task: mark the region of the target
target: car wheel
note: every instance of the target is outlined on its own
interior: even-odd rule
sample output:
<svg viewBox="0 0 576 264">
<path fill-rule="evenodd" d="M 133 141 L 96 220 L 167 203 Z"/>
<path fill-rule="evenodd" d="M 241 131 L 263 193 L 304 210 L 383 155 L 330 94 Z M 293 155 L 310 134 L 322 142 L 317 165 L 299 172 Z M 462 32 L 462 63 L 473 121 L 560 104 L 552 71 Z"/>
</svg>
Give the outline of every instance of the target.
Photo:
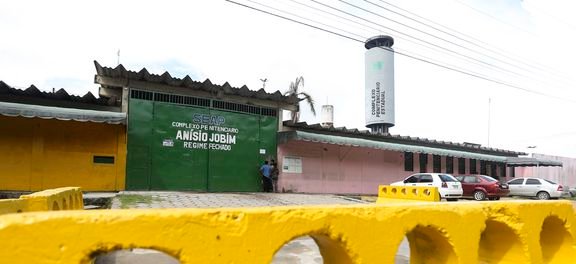
<svg viewBox="0 0 576 264">
<path fill-rule="evenodd" d="M 458 199 L 456 198 L 447 198 L 447 201 L 454 202 L 454 201 L 458 201 Z"/>
<path fill-rule="evenodd" d="M 546 192 L 544 191 L 542 191 L 537 193 L 537 199 L 542 200 L 546 200 L 550 199 L 550 195 Z"/>
<path fill-rule="evenodd" d="M 494 200 L 500 200 L 500 197 L 495 197 Z"/>
<path fill-rule="evenodd" d="M 482 191 L 476 190 L 473 194 L 474 199 L 477 201 L 481 201 L 485 199 L 486 198 L 486 194 Z"/>
</svg>

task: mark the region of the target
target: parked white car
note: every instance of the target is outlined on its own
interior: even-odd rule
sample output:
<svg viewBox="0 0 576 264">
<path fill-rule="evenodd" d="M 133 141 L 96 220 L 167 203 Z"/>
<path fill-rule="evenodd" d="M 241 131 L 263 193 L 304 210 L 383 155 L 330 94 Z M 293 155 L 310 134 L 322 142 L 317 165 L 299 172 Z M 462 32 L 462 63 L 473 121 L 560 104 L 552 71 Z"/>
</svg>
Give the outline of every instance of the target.
<svg viewBox="0 0 576 264">
<path fill-rule="evenodd" d="M 389 185 L 396 186 L 432 186 L 437 187 L 438 190 L 442 199 L 445 199 L 449 201 L 455 201 L 462 197 L 463 191 L 461 183 L 455 178 L 451 174 L 433 173 L 417 173 L 419 174 L 414 174 L 408 177 L 403 181 L 395 182 Z"/>
<path fill-rule="evenodd" d="M 517 178 L 507 182 L 509 186 L 510 191 L 509 196 L 516 196 L 535 197 L 541 200 L 547 200 L 551 198 L 558 198 L 562 196 L 564 191 L 562 186 L 558 184 L 548 180 L 539 178 Z"/>
</svg>

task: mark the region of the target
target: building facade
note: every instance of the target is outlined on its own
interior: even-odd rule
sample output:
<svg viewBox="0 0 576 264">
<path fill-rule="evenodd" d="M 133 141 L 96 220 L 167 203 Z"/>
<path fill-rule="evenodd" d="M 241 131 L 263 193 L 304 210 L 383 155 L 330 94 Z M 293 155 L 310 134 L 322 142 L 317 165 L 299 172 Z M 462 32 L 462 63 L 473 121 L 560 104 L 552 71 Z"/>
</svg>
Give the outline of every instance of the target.
<svg viewBox="0 0 576 264">
<path fill-rule="evenodd" d="M 279 133 L 278 159 L 280 164 L 279 190 L 290 192 L 325 193 L 358 194 L 377 194 L 378 186 L 402 180 L 413 173 L 426 172 L 448 173 L 453 175 L 466 174 L 479 174 L 488 175 L 500 180 L 505 180 L 511 177 L 513 168 L 507 167 L 507 160 L 523 153 L 472 145 L 382 134 L 376 134 L 355 129 L 338 128 L 285 122 L 283 131 Z"/>
<path fill-rule="evenodd" d="M 279 191 L 288 192 L 359 194 L 375 194 L 379 185 L 401 180 L 416 172 L 438 172 L 454 174 L 480 174 L 489 175 L 501 180 L 516 176 L 532 176 L 524 166 L 561 166 L 563 162 L 520 158 L 523 153 L 465 144 L 391 135 L 383 132 L 372 132 L 302 123 L 281 122 L 282 110 L 298 111 L 299 98 L 292 96 L 284 96 L 279 91 L 268 93 L 262 89 L 253 92 L 246 87 L 234 88 L 228 84 L 214 85 L 208 79 L 203 82 L 192 81 L 190 77 L 174 78 L 167 72 L 161 75 L 150 74 L 145 68 L 137 72 L 127 70 L 121 65 L 114 68 L 103 67 L 95 61 L 96 73 L 94 82 L 100 85 L 98 99 L 89 93 L 82 97 L 69 95 L 65 90 L 42 92 L 33 86 L 24 90 L 15 89 L 0 81 L 0 160 L 0 190 L 33 191 L 65 186 L 78 186 L 88 191 L 148 190 L 175 190 L 209 192 L 253 192 L 261 190 L 260 167 L 265 160 L 277 160 L 280 166 Z M 551 179 L 567 184 L 568 172 Z"/>
<path fill-rule="evenodd" d="M 558 164 L 555 166 L 550 166 L 547 164 L 543 164 L 539 163 L 530 167 L 524 166 L 515 167 L 515 175 L 518 177 L 535 177 L 542 178 L 567 186 L 576 187 L 576 158 L 554 156 L 542 154 L 531 154 L 532 158 L 540 160 L 554 161 Z"/>
<path fill-rule="evenodd" d="M 173 78 L 167 73 L 160 75 L 149 74 L 145 68 L 138 72 L 125 70 L 121 65 L 115 68 L 102 67 L 95 61 L 97 73 L 95 81 L 101 85 L 100 94 L 113 98 L 121 99 L 123 111 L 128 115 L 127 138 L 126 190 L 179 190 L 216 192 L 237 191 L 261 191 L 259 168 L 265 160 L 276 158 L 277 145 L 276 138 L 279 124 L 281 109 L 296 110 L 298 98 L 283 96 L 280 92 L 268 93 L 263 90 L 251 91 L 247 87 L 233 88 L 227 82 L 223 85 L 214 85 L 208 80 L 201 82 L 192 81 L 187 75 L 184 79 Z"/>
<path fill-rule="evenodd" d="M 111 191 L 124 189 L 126 150 L 125 114 L 121 113 L 119 105 L 103 100 L 97 99 L 89 93 L 83 97 L 71 96 L 62 89 L 51 93 L 40 92 L 34 85 L 24 90 L 15 89 L 0 81 L 0 161 L 0 190 L 17 191 L 35 191 L 65 186 L 79 186 L 88 191 Z"/>
</svg>

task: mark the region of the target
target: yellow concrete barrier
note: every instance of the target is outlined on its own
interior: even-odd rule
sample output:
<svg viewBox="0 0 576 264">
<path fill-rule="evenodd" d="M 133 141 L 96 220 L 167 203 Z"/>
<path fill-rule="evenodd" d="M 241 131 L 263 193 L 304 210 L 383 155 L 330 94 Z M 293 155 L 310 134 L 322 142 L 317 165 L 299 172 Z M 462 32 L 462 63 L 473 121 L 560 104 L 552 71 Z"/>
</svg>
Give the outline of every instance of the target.
<svg viewBox="0 0 576 264">
<path fill-rule="evenodd" d="M 275 253 L 288 242 L 300 236 L 309 235 L 317 242 L 325 263 L 393 263 L 399 245 L 405 236 L 409 239 L 411 263 L 574 263 L 576 257 L 574 237 L 576 233 L 575 216 L 571 202 L 562 201 L 501 201 L 469 203 L 436 203 L 422 202 L 343 206 L 210 209 L 134 210 L 106 210 L 7 214 L 0 217 L 0 259 L 15 263 L 90 263 L 94 256 L 117 249 L 146 248 L 164 252 L 180 260 L 182 264 L 195 263 L 270 263 Z"/>
<path fill-rule="evenodd" d="M 0 214 L 15 213 L 19 213 L 23 212 L 28 211 L 28 204 L 26 200 L 22 199 L 4 199 L 0 200 Z"/>
<path fill-rule="evenodd" d="M 83 210 L 83 196 L 79 187 L 62 187 L 64 188 L 51 189 L 26 195 L 22 195 L 19 199 L 10 199 L 0 200 L 0 214 L 17 213 L 25 212 L 42 211 L 73 210 Z"/>
<path fill-rule="evenodd" d="M 436 201 L 440 201 L 440 195 L 438 191 L 437 187 L 427 187 L 405 186 L 398 186 L 380 185 L 379 187 L 377 203 L 384 203 L 392 201 L 428 201 L 432 202 Z"/>
</svg>

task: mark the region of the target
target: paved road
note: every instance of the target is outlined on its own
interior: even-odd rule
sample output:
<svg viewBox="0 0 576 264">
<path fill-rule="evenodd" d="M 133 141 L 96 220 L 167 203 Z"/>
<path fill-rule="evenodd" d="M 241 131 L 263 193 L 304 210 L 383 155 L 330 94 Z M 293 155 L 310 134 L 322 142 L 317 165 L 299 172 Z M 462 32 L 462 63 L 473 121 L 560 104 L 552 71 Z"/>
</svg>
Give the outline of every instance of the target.
<svg viewBox="0 0 576 264">
<path fill-rule="evenodd" d="M 346 197 L 333 195 L 299 194 L 269 193 L 198 193 L 176 192 L 122 192 L 121 195 L 139 195 L 152 197 L 145 202 L 133 204 L 128 207 L 133 208 L 208 208 L 231 207 L 249 207 L 272 206 L 305 205 L 340 204 L 350 204 L 367 203 L 363 201 Z M 112 201 L 112 208 L 115 209 L 121 208 L 122 204 L 122 200 L 117 197 Z"/>
<path fill-rule="evenodd" d="M 204 208 L 237 207 L 276 206 L 301 205 L 342 204 L 358 204 L 367 202 L 356 199 L 333 195 L 290 194 L 268 193 L 198 193 L 176 192 L 124 192 L 120 195 L 131 195 L 149 197 L 139 202 L 121 202 L 125 199 L 114 198 L 112 204 L 113 209 L 124 207 L 133 208 Z M 294 240 L 286 244 L 275 256 L 272 263 L 277 264 L 283 263 L 290 264 L 306 264 L 323 263 L 319 250 L 312 238 L 306 236 Z M 132 251 L 121 251 L 98 258 L 97 264 L 124 264 L 128 263 L 149 264 L 172 264 L 178 262 L 170 257 L 154 251 L 137 249 Z M 407 241 L 401 244 L 396 264 L 408 263 L 409 249 Z"/>
</svg>

